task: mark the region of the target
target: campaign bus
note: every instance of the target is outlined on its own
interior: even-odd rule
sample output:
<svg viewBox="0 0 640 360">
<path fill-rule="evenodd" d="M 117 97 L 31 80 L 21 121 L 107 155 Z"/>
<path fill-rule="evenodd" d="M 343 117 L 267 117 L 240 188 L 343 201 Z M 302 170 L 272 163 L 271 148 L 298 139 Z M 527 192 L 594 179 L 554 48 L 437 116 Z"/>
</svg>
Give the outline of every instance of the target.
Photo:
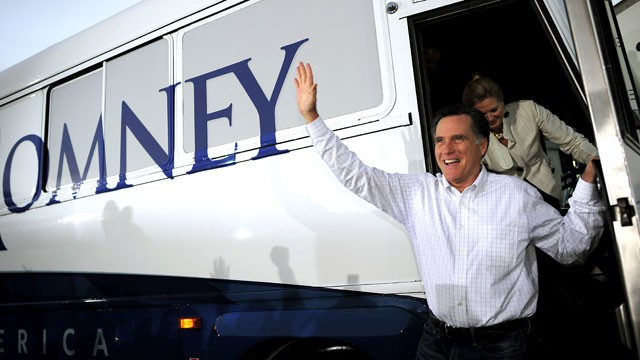
<svg viewBox="0 0 640 360">
<path fill-rule="evenodd" d="M 609 206 L 605 233 L 585 263 L 561 267 L 539 254 L 540 281 L 538 353 L 569 357 L 640 358 L 640 232 L 637 215 L 640 192 L 640 144 L 638 107 L 638 31 L 627 9 L 637 9 L 636 1 L 570 0 L 414 0 L 410 1 L 336 0 L 146 0 L 1 72 L 0 76 L 0 359 L 414 359 L 428 309 L 409 239 L 401 224 L 342 187 L 314 150 L 295 102 L 295 65 L 310 62 L 320 87 L 319 106 L 329 127 L 368 164 L 387 171 L 405 173 L 437 172 L 431 135 L 433 113 L 443 105 L 460 101 L 463 87 L 475 71 L 490 76 L 502 84 L 507 100 L 532 99 L 551 110 L 599 148 L 598 188 Z M 552 144 L 545 144 L 563 188 L 564 211 L 582 167 Z"/>
</svg>

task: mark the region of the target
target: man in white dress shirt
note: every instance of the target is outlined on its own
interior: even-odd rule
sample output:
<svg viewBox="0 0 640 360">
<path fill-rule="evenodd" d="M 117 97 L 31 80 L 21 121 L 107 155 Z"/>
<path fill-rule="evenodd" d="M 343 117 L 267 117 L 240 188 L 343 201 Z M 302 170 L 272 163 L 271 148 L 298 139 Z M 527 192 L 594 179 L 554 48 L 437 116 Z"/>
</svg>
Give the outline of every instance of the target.
<svg viewBox="0 0 640 360">
<path fill-rule="evenodd" d="M 298 108 L 305 121 L 314 146 L 337 177 L 348 189 L 387 213 L 405 226 L 410 237 L 431 313 L 418 348 L 417 359 L 527 359 L 525 341 L 530 328 L 529 318 L 535 313 L 538 293 L 538 279 L 535 246 L 562 264 L 581 263 L 596 245 L 603 230 L 605 205 L 597 192 L 595 168 L 589 160 L 570 201 L 570 208 L 564 218 L 556 209 L 545 202 L 539 192 L 531 185 L 515 177 L 487 172 L 481 161 L 488 148 L 489 127 L 481 112 L 458 105 L 444 108 L 435 115 L 435 155 L 441 174 L 392 174 L 366 165 L 325 125 L 316 108 L 317 88 L 310 65 L 301 63 L 297 67 L 296 87 Z"/>
</svg>

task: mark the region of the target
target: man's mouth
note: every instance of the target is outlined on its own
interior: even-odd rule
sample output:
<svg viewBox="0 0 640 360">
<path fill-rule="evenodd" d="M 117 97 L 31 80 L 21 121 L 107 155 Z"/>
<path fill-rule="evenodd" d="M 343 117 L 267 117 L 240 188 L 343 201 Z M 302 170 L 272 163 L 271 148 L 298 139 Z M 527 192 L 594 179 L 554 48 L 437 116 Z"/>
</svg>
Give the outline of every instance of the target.
<svg viewBox="0 0 640 360">
<path fill-rule="evenodd" d="M 459 163 L 460 161 L 460 159 L 446 159 L 445 161 L 444 159 L 444 164 L 447 165 L 453 164 L 454 163 Z"/>
</svg>

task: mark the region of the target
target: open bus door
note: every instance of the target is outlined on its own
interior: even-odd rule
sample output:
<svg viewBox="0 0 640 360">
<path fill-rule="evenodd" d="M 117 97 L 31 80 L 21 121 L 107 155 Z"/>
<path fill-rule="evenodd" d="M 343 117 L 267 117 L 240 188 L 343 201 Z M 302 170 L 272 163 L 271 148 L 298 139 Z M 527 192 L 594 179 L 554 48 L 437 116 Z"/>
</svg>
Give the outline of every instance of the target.
<svg viewBox="0 0 640 360">
<path fill-rule="evenodd" d="M 640 198 L 640 121 L 638 117 L 638 85 L 634 81 L 615 16 L 614 7 L 610 1 L 595 0 L 565 1 L 565 3 L 587 100 L 601 159 L 601 180 L 606 182 L 606 187 L 600 186 L 610 205 L 611 223 L 622 278 L 626 294 L 626 301 L 618 309 L 618 320 L 622 339 L 640 358 L 640 229 L 637 216 Z"/>
</svg>

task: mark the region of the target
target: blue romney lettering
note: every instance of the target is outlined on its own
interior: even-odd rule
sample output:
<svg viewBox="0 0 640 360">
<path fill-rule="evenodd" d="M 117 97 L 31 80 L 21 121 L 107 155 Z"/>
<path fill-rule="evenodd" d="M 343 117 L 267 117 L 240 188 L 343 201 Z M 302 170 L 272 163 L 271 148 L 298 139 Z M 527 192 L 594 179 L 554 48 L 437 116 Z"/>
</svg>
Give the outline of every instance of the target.
<svg viewBox="0 0 640 360">
<path fill-rule="evenodd" d="M 218 160 L 209 159 L 208 152 L 207 122 L 212 120 L 226 118 L 230 127 L 232 126 L 232 103 L 223 109 L 207 113 L 207 92 L 206 81 L 230 73 L 235 75 L 249 97 L 259 114 L 260 134 L 260 148 L 257 155 L 252 160 L 289 151 L 276 149 L 275 108 L 287 74 L 291 66 L 294 57 L 301 45 L 309 38 L 282 47 L 286 54 L 270 98 L 266 96 L 248 65 L 250 58 L 198 76 L 185 81 L 192 83 L 194 88 L 194 124 L 195 144 L 194 165 L 190 172 L 192 173 L 220 166 L 231 165 L 235 163 L 235 153 Z M 237 142 L 234 148 L 237 149 Z"/>
<path fill-rule="evenodd" d="M 225 108 L 211 113 L 207 113 L 207 95 L 206 82 L 216 77 L 232 73 L 237 78 L 259 114 L 260 138 L 260 147 L 254 159 L 280 154 L 289 151 L 276 149 L 275 108 L 288 73 L 296 53 L 309 38 L 281 47 L 285 54 L 275 85 L 270 96 L 266 95 L 249 67 L 250 58 L 186 80 L 194 86 L 194 139 L 195 143 L 194 164 L 189 173 L 235 164 L 235 153 L 221 159 L 213 160 L 208 157 L 208 144 L 207 123 L 212 120 L 226 118 L 232 127 L 231 103 Z M 175 143 L 174 132 L 175 87 L 180 84 L 174 84 L 159 90 L 167 94 L 167 110 L 168 148 L 166 152 L 128 105 L 123 100 L 121 119 L 119 183 L 112 189 L 107 187 L 106 174 L 105 142 L 101 115 L 96 127 L 85 166 L 81 175 L 67 123 L 64 124 L 60 146 L 60 154 L 56 180 L 56 188 L 47 205 L 58 203 L 57 191 L 61 186 L 63 163 L 66 163 L 74 186 L 78 186 L 87 178 L 90 165 L 97 152 L 98 159 L 99 175 L 95 194 L 131 186 L 126 181 L 127 157 L 126 138 L 128 129 L 167 177 L 172 179 L 174 166 L 173 157 Z M 27 210 L 40 198 L 42 191 L 42 157 L 46 147 L 39 136 L 32 134 L 20 139 L 12 148 L 6 162 L 3 175 L 3 191 L 4 201 L 10 212 L 19 213 Z M 19 206 L 13 200 L 10 183 L 13 158 L 18 147 L 26 143 L 32 143 L 38 155 L 38 174 L 34 193 L 27 205 Z M 0 251 L 6 250 L 0 239 Z"/>
</svg>

